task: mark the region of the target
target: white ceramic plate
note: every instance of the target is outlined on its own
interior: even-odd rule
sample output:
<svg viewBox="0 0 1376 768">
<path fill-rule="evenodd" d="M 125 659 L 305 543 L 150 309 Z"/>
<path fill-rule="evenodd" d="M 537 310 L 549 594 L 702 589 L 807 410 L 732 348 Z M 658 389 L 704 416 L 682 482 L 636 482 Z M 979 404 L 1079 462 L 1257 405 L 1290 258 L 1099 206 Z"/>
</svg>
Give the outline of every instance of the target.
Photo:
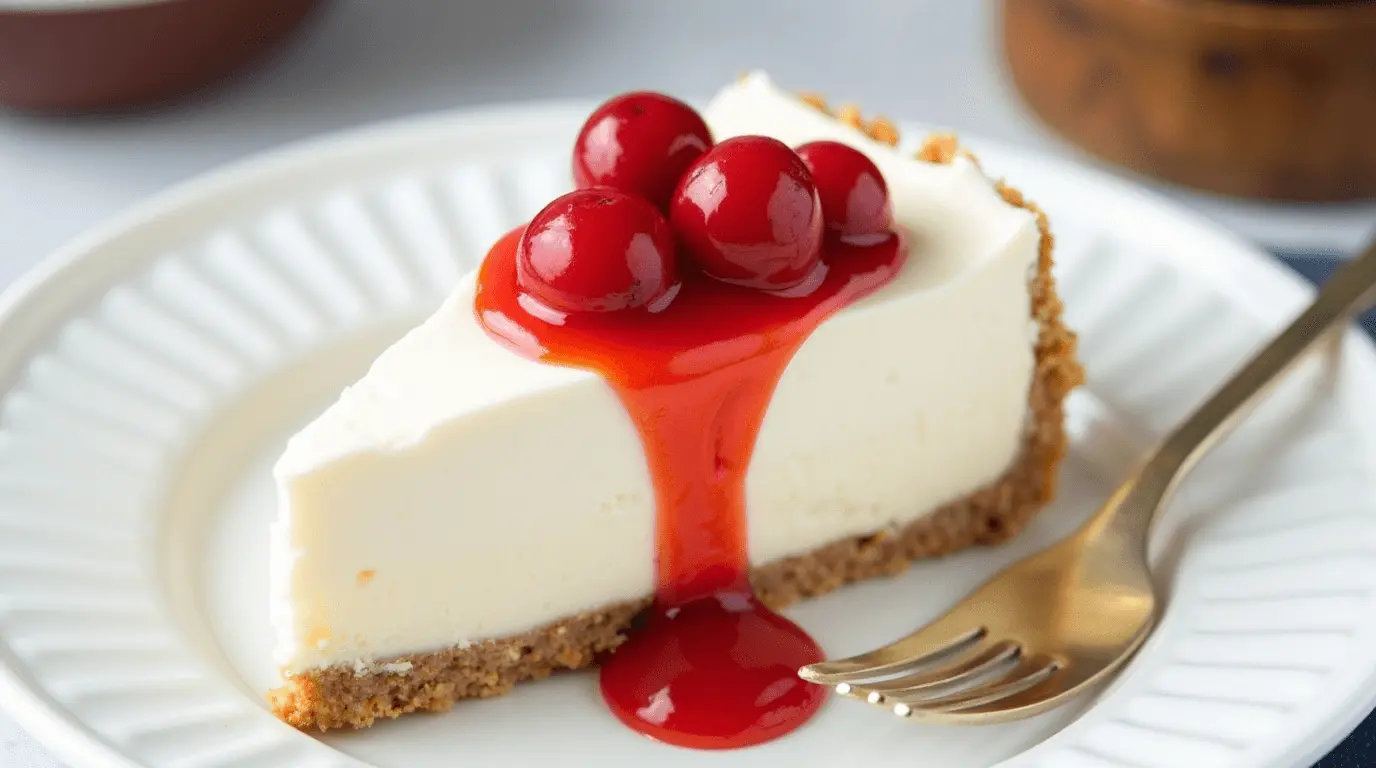
<svg viewBox="0 0 1376 768">
<path fill-rule="evenodd" d="M 5 296 L 0 314 L 0 697 L 27 728 L 73 766 L 421 766 L 546 764 L 671 765 L 864 764 L 870 766 L 1054 766 L 1058 768 L 1156 768 L 1308 765 L 1367 713 L 1376 692 L 1376 362 L 1370 343 L 1355 333 L 1286 388 L 1189 481 L 1158 532 L 1157 560 L 1172 595 L 1163 622 L 1136 660 L 1100 698 L 1030 721 L 978 730 L 913 726 L 858 703 L 833 700 L 816 721 L 787 739 L 753 750 L 708 754 L 659 746 L 628 733 L 599 704 L 591 675 L 569 675 L 496 699 L 319 740 L 290 730 L 267 713 L 262 694 L 274 682 L 266 608 L 266 526 L 274 506 L 268 468 L 289 433 L 311 417 L 388 342 L 424 315 L 497 236 L 563 188 L 566 150 L 584 108 L 547 104 L 416 120 L 290 148 L 169 193 L 70 248 Z M 1072 323 L 1081 330 L 1090 383 L 1072 404 L 1073 447 L 1060 500 L 1014 545 L 917 566 L 900 579 L 848 588 L 791 612 L 833 654 L 849 654 L 887 640 L 935 614 L 1000 565 L 1062 535 L 1092 509 L 1146 445 L 1307 300 L 1304 283 L 1203 221 L 1102 175 L 975 142 L 989 169 L 1009 177 L 1048 208 L 1059 239 L 1059 272 Z"/>
</svg>

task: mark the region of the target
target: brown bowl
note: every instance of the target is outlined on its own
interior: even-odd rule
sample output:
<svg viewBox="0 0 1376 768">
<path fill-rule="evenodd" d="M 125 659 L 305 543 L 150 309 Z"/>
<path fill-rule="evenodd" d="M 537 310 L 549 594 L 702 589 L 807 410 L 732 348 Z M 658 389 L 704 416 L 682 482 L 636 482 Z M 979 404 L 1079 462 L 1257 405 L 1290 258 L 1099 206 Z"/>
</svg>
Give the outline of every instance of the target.
<svg viewBox="0 0 1376 768">
<path fill-rule="evenodd" d="M 298 27 L 320 0 L 0 0 L 0 103 L 23 110 L 48 113 L 129 108 L 178 96 L 223 79 L 270 49 Z"/>
<path fill-rule="evenodd" d="M 1099 157 L 1151 176 L 1208 191 L 1246 197 L 1298 201 L 1331 201 L 1376 198 L 1376 1 L 1360 0 L 1325 2 L 1287 0 L 1002 0 L 1002 39 L 1009 75 L 1030 107 L 1052 128 Z"/>
</svg>

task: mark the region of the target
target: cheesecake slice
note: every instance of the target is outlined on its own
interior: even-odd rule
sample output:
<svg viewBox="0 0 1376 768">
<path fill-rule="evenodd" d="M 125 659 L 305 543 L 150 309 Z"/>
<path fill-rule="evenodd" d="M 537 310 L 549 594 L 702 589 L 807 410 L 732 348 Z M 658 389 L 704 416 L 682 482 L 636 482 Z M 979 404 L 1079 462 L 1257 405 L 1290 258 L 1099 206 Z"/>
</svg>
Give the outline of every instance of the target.
<svg viewBox="0 0 1376 768">
<path fill-rule="evenodd" d="M 446 709 L 458 699 L 502 694 L 518 682 L 591 665 L 598 654 L 615 648 L 655 592 L 655 493 L 637 429 L 608 383 L 591 371 L 532 361 L 493 338 L 474 312 L 476 277 L 464 277 L 436 313 L 382 354 L 364 377 L 291 441 L 275 468 L 280 508 L 271 532 L 271 614 L 283 684 L 270 695 L 277 715 L 302 728 L 361 727 L 408 712 Z M 822 139 L 844 142 L 869 156 L 888 182 L 895 224 L 907 237 L 908 255 L 899 274 L 878 290 L 828 318 L 802 343 L 779 379 L 755 442 L 745 484 L 750 582 L 763 602 L 776 607 L 859 580 L 900 572 L 911 560 L 1007 540 L 1052 498 L 1065 442 L 1062 401 L 1082 377 L 1050 272 L 1052 243 L 1045 216 L 1013 189 L 988 178 L 974 159 L 946 135 L 901 151 L 891 125 L 783 92 L 761 74 L 727 86 L 702 113 L 715 139 L 760 134 L 795 145 Z"/>
</svg>

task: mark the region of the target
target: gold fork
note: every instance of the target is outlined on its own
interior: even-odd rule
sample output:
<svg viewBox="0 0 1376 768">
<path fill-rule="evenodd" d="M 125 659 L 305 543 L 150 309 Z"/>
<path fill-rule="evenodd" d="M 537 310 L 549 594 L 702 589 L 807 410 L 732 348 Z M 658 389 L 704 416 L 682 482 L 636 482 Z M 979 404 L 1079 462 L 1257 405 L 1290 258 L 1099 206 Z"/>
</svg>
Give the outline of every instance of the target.
<svg viewBox="0 0 1376 768">
<path fill-rule="evenodd" d="M 1356 309 L 1376 299 L 1376 247 L 1375 243 L 1358 258 L 1343 265 L 1304 312 L 1171 433 L 1089 521 L 1068 539 L 1006 568 L 934 622 L 889 645 L 858 656 L 809 665 L 798 672 L 804 680 L 834 686 L 838 693 L 891 709 L 900 716 L 928 722 L 983 724 L 1021 719 L 1051 709 L 1101 679 L 1124 663 L 1147 637 L 1156 620 L 1158 605 L 1145 552 L 1151 520 L 1182 478 L 1303 355 L 1332 330 L 1343 327 Z"/>
</svg>

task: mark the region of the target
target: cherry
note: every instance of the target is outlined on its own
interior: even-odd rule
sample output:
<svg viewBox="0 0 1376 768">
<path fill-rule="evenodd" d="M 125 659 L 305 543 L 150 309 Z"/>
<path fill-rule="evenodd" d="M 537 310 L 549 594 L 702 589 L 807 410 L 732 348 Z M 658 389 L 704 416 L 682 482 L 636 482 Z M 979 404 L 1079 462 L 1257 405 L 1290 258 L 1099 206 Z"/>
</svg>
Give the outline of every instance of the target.
<svg viewBox="0 0 1376 768">
<path fill-rule="evenodd" d="M 674 237 L 664 217 L 645 200 L 608 187 L 580 189 L 555 199 L 532 218 L 519 240 L 516 257 L 516 281 L 523 291 L 548 307 L 565 312 L 607 312 L 648 306 L 665 298 L 678 281 Z"/>
<path fill-rule="evenodd" d="M 820 197 L 826 228 L 848 239 L 887 235 L 892 229 L 892 211 L 886 182 L 877 167 L 866 155 L 851 147 L 836 141 L 817 141 L 797 147 L 795 151 L 811 172 Z"/>
<path fill-rule="evenodd" d="M 712 145 L 711 133 L 701 116 L 689 105 L 667 96 L 651 92 L 633 92 L 618 96 L 606 102 L 591 114 L 578 135 L 573 152 L 573 177 L 578 187 L 608 186 L 643 197 L 664 211 L 683 172 Z"/>
<path fill-rule="evenodd" d="M 785 289 L 800 285 L 819 264 L 822 233 L 821 205 L 811 174 L 800 158 L 786 144 L 764 136 L 741 136 L 721 142 L 697 160 L 682 179 L 671 203 L 669 218 L 690 255 L 705 273 L 720 280 L 765 289 Z"/>
</svg>

